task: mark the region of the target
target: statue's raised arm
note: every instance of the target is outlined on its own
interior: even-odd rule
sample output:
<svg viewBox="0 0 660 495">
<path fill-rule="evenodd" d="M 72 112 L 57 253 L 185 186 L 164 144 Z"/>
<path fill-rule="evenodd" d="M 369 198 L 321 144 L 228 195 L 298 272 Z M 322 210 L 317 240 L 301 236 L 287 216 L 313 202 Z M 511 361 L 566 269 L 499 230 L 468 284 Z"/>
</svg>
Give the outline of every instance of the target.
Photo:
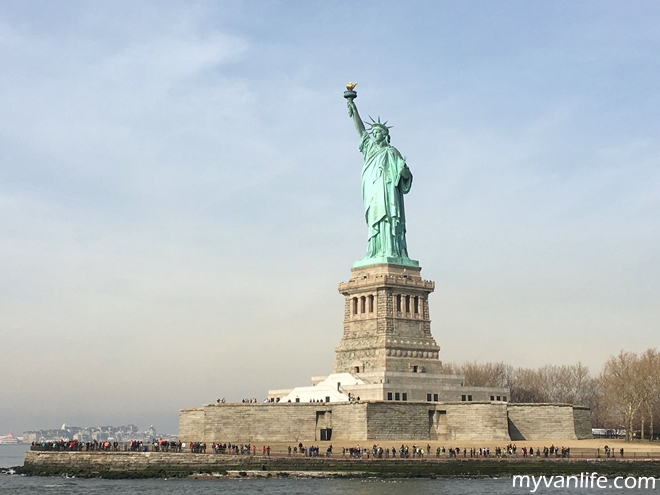
<svg viewBox="0 0 660 495">
<path fill-rule="evenodd" d="M 362 136 L 366 131 L 365 125 L 359 115 L 357 107 L 353 99 L 347 99 L 348 113 L 353 120 L 355 128 L 359 135 Z"/>
<path fill-rule="evenodd" d="M 348 114 L 353 120 L 356 130 L 360 136 L 367 132 L 365 128 L 364 124 L 360 117 L 356 106 L 353 99 L 357 98 L 357 93 L 354 89 L 358 82 L 353 83 L 349 82 L 346 86 L 347 91 L 345 91 L 344 96 L 347 101 L 348 110 Z"/>
</svg>

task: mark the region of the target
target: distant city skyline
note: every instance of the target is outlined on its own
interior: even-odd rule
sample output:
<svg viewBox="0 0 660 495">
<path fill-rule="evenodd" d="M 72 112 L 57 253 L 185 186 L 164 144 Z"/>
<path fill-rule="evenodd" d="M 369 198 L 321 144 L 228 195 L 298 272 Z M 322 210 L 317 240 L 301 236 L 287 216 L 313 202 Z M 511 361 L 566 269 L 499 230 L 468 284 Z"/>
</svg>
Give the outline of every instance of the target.
<svg viewBox="0 0 660 495">
<path fill-rule="evenodd" d="M 135 425 L 132 424 L 117 426 L 110 425 L 88 426 L 83 427 L 63 424 L 60 428 L 49 428 L 24 431 L 22 435 L 23 442 L 28 443 L 49 441 L 72 440 L 76 440 L 82 442 L 105 441 L 109 440 L 123 442 L 134 440 L 141 440 L 148 441 L 162 437 L 173 438 L 177 433 L 170 433 L 160 432 L 152 425 L 148 428 L 141 430 Z"/>
<path fill-rule="evenodd" d="M 308 384 L 310 376 L 330 374 L 342 328 L 343 300 L 336 285 L 349 279 L 351 265 L 365 255 L 367 233 L 362 210 L 358 142 L 342 96 L 347 82 L 356 80 L 360 113 L 390 121 L 392 144 L 404 153 L 415 180 L 406 200 L 408 253 L 422 265 L 422 276 L 437 282 L 429 303 L 433 334 L 444 362 L 493 361 L 528 367 L 583 362 L 597 375 L 607 357 L 624 349 L 637 352 L 656 345 L 660 315 L 660 74 L 658 69 L 660 4 L 656 2 L 337 2 L 22 2 L 11 0 L 0 3 L 0 91 L 3 111 L 0 117 L 0 434 L 63 424 L 155 424 L 159 431 L 176 433 L 179 409 L 212 402 L 266 396 L 266 390 Z"/>
</svg>

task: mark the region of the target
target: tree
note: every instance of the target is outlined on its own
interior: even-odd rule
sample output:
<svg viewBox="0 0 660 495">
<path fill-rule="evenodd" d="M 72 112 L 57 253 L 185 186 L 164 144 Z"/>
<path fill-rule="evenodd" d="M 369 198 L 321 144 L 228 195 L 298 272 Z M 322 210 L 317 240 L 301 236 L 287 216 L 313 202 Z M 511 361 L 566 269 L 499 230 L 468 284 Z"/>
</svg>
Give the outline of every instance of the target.
<svg viewBox="0 0 660 495">
<path fill-rule="evenodd" d="M 544 387 L 544 394 L 546 402 L 562 403 L 566 403 L 591 407 L 594 405 L 597 389 L 597 380 L 590 376 L 589 368 L 579 363 L 575 365 L 553 366 L 546 366 L 540 369 L 541 381 Z"/>
<path fill-rule="evenodd" d="M 515 369 L 512 374 L 510 383 L 511 393 L 511 401 L 521 403 L 534 403 L 547 402 L 542 381 L 542 377 L 538 370 L 520 367 Z"/>
<path fill-rule="evenodd" d="M 660 408 L 660 353 L 655 349 L 648 349 L 640 356 L 640 364 L 644 379 L 643 385 L 645 389 L 645 397 L 643 407 L 643 415 L 649 419 L 649 439 L 652 440 L 654 433 L 654 418 L 656 414 L 656 409 Z M 641 438 L 644 439 L 644 422 L 642 419 L 641 428 Z"/>
<path fill-rule="evenodd" d="M 476 362 L 466 362 L 461 365 L 452 365 L 451 367 L 456 374 L 461 374 L 465 376 L 465 380 L 464 384 L 467 386 L 484 387 L 509 387 L 509 377 L 511 373 L 511 366 L 501 363 L 487 363 L 479 364 Z"/>
<path fill-rule="evenodd" d="M 603 388 L 606 401 L 610 404 L 623 420 L 623 424 L 626 429 L 626 441 L 632 440 L 633 432 L 633 423 L 636 416 L 640 411 L 647 398 L 648 391 L 647 382 L 641 359 L 635 353 L 622 351 L 616 356 L 611 356 L 606 362 L 600 378 Z"/>
<path fill-rule="evenodd" d="M 444 364 L 445 373 L 460 374 L 465 376 L 465 385 L 483 387 L 505 387 L 510 388 L 510 402 L 528 402 L 533 403 L 548 402 L 576 404 L 591 407 L 595 404 L 595 399 L 598 388 L 596 380 L 590 376 L 588 368 L 580 363 L 568 366 L 562 366 L 548 365 L 538 369 L 522 368 L 514 368 L 504 363 L 487 363 L 467 362 L 460 365 L 452 364 Z"/>
</svg>

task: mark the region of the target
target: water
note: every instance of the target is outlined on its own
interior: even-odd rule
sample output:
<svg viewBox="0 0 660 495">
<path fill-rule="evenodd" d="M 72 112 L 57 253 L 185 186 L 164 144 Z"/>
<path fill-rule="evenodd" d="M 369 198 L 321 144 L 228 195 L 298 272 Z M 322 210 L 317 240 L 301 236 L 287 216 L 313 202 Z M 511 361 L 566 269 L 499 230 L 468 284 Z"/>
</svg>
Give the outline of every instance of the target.
<svg viewBox="0 0 660 495">
<path fill-rule="evenodd" d="M 207 495 L 265 494 L 272 495 L 399 495 L 405 494 L 424 495 L 437 495 L 443 493 L 458 493 L 462 495 L 502 495 L 512 493 L 528 493 L 527 489 L 511 489 L 511 480 L 384 480 L 370 479 L 366 480 L 336 479 L 267 479 L 163 480 L 116 480 L 47 478 L 12 476 L 1 476 L 0 481 L 0 491 L 3 495 L 54 494 L 81 495 L 107 495 L 131 493 L 138 493 L 144 495 Z"/>
<path fill-rule="evenodd" d="M 399 480 L 361 479 L 181 479 L 115 480 L 35 477 L 28 477 L 13 475 L 0 475 L 0 494 L 5 495 L 31 495 L 35 493 L 50 495 L 109 495 L 131 493 L 146 495 L 234 495 L 238 494 L 291 495 L 436 495 L 444 493 L 466 495 L 519 495 L 533 492 L 530 488 L 512 488 L 512 478 L 492 479 L 404 479 Z M 583 488 L 547 488 L 541 484 L 534 494 L 571 494 L 602 493 L 603 490 Z M 660 485 L 654 490 L 649 493 L 658 493 Z"/>
<path fill-rule="evenodd" d="M 24 462 L 24 454 L 30 448 L 30 444 L 20 444 L 16 445 L 0 445 L 0 468 L 12 467 L 17 466 L 22 466 Z"/>
</svg>

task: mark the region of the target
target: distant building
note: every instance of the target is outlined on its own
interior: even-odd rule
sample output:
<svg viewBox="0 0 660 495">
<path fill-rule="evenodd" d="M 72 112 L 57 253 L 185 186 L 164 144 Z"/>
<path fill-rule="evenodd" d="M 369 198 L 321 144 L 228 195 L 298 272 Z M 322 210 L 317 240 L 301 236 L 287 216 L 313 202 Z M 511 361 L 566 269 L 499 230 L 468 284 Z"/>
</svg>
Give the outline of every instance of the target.
<svg viewBox="0 0 660 495">
<path fill-rule="evenodd" d="M 48 429 L 29 431 L 23 432 L 23 438 L 26 443 L 51 441 L 70 440 L 78 440 L 79 442 L 108 441 L 128 442 L 132 440 L 150 440 L 158 435 L 156 429 L 152 424 L 145 432 L 140 432 L 137 426 L 133 424 L 118 426 L 98 426 L 86 427 L 68 426 L 64 423 L 61 429 Z M 177 436 L 167 435 L 160 435 L 165 439 L 175 439 Z"/>
</svg>

